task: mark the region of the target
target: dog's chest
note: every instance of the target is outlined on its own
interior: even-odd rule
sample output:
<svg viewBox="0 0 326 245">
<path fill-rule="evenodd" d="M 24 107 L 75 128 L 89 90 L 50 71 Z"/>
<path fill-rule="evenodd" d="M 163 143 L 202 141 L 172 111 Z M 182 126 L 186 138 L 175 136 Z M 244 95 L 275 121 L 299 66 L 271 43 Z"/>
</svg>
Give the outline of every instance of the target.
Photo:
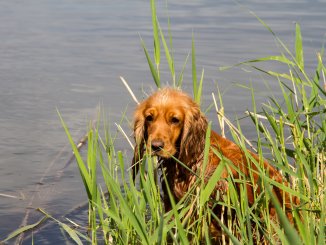
<svg viewBox="0 0 326 245">
<path fill-rule="evenodd" d="M 185 169 L 176 168 L 171 182 L 170 183 L 170 187 L 174 194 L 176 198 L 180 200 L 189 190 L 193 186 L 196 181 L 196 176 L 192 174 L 188 171 L 182 171 Z"/>
</svg>

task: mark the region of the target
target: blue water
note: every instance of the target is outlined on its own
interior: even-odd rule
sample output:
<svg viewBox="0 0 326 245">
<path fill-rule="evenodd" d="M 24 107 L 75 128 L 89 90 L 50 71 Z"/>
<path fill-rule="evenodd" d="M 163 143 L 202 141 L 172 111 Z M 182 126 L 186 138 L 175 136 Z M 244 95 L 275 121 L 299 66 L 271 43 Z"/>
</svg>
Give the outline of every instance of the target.
<svg viewBox="0 0 326 245">
<path fill-rule="evenodd" d="M 118 122 L 125 109 L 130 119 L 135 105 L 118 77 L 124 76 L 138 97 L 142 97 L 142 90 L 149 91 L 155 87 L 148 68 L 139 37 L 143 38 L 148 47 L 152 51 L 150 6 L 148 1 L 138 0 L 99 0 L 95 1 L 75 0 L 31 0 L 27 2 L 0 0 L 0 183 L 0 240 L 23 223 L 24 218 L 28 217 L 27 224 L 34 223 L 40 216 L 34 209 L 40 207 L 56 217 L 67 216 L 82 223 L 88 220 L 84 209 L 76 213 L 74 207 L 84 203 L 86 196 L 74 162 L 60 172 L 71 156 L 71 150 L 57 114 L 58 108 L 76 141 L 86 133 L 89 121 L 95 119 L 98 103 L 106 111 L 110 122 Z M 278 93 L 276 81 L 263 81 L 259 74 L 238 68 L 222 72 L 218 68 L 255 58 L 279 54 L 279 48 L 270 32 L 249 12 L 252 11 L 266 22 L 281 39 L 292 49 L 294 44 L 295 23 L 300 22 L 303 35 L 306 67 L 311 72 L 316 65 L 316 56 L 325 41 L 326 27 L 326 1 L 296 1 L 292 0 L 252 1 L 241 1 L 241 4 L 231 1 L 204 0 L 200 1 L 174 1 L 169 1 L 168 8 L 171 22 L 177 72 L 181 70 L 185 58 L 190 51 L 192 32 L 195 39 L 198 73 L 203 68 L 205 72 L 204 97 L 204 107 L 212 103 L 211 92 L 217 92 L 217 85 L 223 92 L 225 109 L 231 120 L 243 116 L 244 110 L 251 108 L 251 97 L 249 92 L 236 84 L 251 85 L 255 88 L 258 103 L 266 102 L 266 97 Z M 33 235 L 37 244 L 61 244 L 65 239 L 56 226 L 48 226 Z M 165 1 L 158 1 L 158 11 L 161 25 L 166 29 L 166 14 Z M 191 72 L 189 63 L 186 68 L 184 86 L 186 91 L 191 91 Z M 253 139 L 255 129 L 243 119 L 242 125 L 248 137 Z M 117 148 L 130 153 L 130 147 L 121 135 L 117 143 Z M 166 64 L 162 64 L 164 70 L 161 75 L 163 81 L 172 82 Z M 263 67 L 272 70 L 285 68 L 273 63 Z M 209 118 L 216 121 L 215 115 L 211 111 Z M 130 133 L 129 125 L 125 123 L 124 128 Z M 30 244 L 32 240 L 26 240 L 24 244 Z M 9 244 L 15 244 L 14 238 Z"/>
</svg>

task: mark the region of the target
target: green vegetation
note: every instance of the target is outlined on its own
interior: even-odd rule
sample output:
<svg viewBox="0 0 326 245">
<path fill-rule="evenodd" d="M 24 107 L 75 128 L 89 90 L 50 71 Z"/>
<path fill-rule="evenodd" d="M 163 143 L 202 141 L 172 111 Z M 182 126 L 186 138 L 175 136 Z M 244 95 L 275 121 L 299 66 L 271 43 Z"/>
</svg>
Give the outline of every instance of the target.
<svg viewBox="0 0 326 245">
<path fill-rule="evenodd" d="M 197 184 L 198 188 L 194 188 L 178 203 L 172 202 L 172 211 L 164 213 L 158 185 L 155 157 L 145 156 L 146 170 L 142 169 L 137 183 L 133 182 L 129 168 L 129 157 L 124 156 L 122 152 L 114 150 L 114 138 L 105 126 L 102 138 L 99 125 L 89 129 L 87 157 L 84 159 L 80 154 L 62 118 L 62 123 L 72 146 L 89 201 L 89 212 L 88 235 L 83 234 L 58 221 L 62 227 L 77 244 L 81 244 L 83 239 L 95 244 L 165 244 L 169 241 L 178 244 L 190 244 L 212 243 L 208 231 L 210 220 L 217 220 L 233 244 L 252 244 L 263 239 L 272 244 L 325 244 L 325 176 L 326 146 L 326 84 L 325 77 L 326 69 L 322 61 L 323 51 L 317 55 L 318 64 L 314 74 L 306 74 L 300 26 L 296 24 L 296 36 L 294 54 L 273 32 L 264 22 L 257 17 L 270 32 L 282 48 L 279 55 L 246 61 L 236 66 L 248 66 L 261 72 L 277 82 L 283 95 L 282 101 L 271 98 L 261 108 L 257 108 L 254 94 L 252 89 L 253 111 L 248 113 L 257 132 L 257 153 L 262 158 L 262 152 L 268 151 L 272 154 L 268 161 L 278 168 L 293 186 L 281 186 L 266 175 L 264 169 L 256 162 L 261 179 L 262 193 L 256 197 L 254 205 L 249 206 L 244 185 L 245 179 L 227 179 L 229 191 L 218 204 L 223 206 L 228 218 L 232 209 L 236 214 L 238 219 L 234 220 L 214 216 L 211 206 L 216 201 L 210 199 L 210 195 L 223 167 L 227 167 L 230 162 L 225 158 L 207 183 L 198 178 Z M 142 44 L 156 86 L 161 87 L 160 75 L 161 53 L 164 53 L 171 74 L 172 82 L 171 86 L 182 87 L 185 64 L 182 68 L 180 74 L 176 74 L 173 53 L 172 37 L 169 29 L 167 38 L 157 20 L 155 1 L 151 0 L 151 4 L 154 42 L 153 59 L 144 42 Z M 300 198 L 301 205 L 297 206 L 293 205 L 293 214 L 297 227 L 293 227 L 288 221 L 282 207 L 275 202 L 279 220 L 270 220 L 267 206 L 270 201 L 274 202 L 274 197 L 270 190 L 271 185 L 276 185 L 292 195 Z M 217 91 L 218 102 L 213 98 L 221 129 L 227 124 L 233 136 L 233 140 L 244 149 L 247 149 L 247 141 L 239 125 L 232 125 L 224 115 L 223 100 L 222 95 Z M 192 60 L 193 92 L 194 99 L 200 104 L 204 73 L 197 79 L 194 39 L 192 45 L 192 52 L 185 60 L 186 65 L 189 56 Z M 288 68 L 289 73 L 281 73 L 259 69 L 260 62 L 279 62 Z M 33 228 L 44 220 L 23 228 L 8 236 L 8 240 L 19 233 Z M 235 188 L 237 182 L 243 191 L 238 195 Z M 208 153 L 209 142 L 206 143 L 205 157 Z M 226 236 L 224 244 L 229 244 Z M 45 217 L 51 217 L 43 211 Z"/>
</svg>

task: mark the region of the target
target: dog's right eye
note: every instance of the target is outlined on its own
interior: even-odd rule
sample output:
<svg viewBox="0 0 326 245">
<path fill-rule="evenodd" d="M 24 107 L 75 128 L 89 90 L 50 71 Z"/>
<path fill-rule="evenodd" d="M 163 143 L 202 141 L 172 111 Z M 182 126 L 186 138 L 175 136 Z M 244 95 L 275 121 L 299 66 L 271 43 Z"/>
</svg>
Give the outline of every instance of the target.
<svg viewBox="0 0 326 245">
<path fill-rule="evenodd" d="M 147 117 L 146 115 L 146 121 L 148 122 L 152 122 L 153 120 L 153 116 L 152 115 L 148 115 Z"/>
<path fill-rule="evenodd" d="M 176 117 L 172 117 L 171 119 L 171 123 L 173 124 L 177 124 L 181 121 Z"/>
</svg>

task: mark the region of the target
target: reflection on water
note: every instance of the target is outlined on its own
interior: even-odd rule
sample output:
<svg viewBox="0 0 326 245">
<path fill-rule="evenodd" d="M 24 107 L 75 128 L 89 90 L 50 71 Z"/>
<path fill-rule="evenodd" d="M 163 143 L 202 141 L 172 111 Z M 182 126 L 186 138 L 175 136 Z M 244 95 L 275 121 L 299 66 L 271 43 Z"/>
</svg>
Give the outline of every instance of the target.
<svg viewBox="0 0 326 245">
<path fill-rule="evenodd" d="M 141 98 L 143 85 L 147 91 L 153 84 L 140 43 L 139 33 L 150 48 L 151 24 L 149 2 L 140 0 L 130 1 L 86 1 L 76 0 L 70 1 L 30 0 L 27 5 L 17 1 L 4 1 L 0 2 L 0 138 L 0 239 L 19 226 L 28 212 L 28 224 L 38 220 L 38 215 L 34 208 L 41 207 L 56 217 L 64 215 L 75 206 L 85 201 L 83 186 L 74 163 L 68 166 L 58 178 L 57 173 L 67 162 L 72 154 L 57 114 L 56 109 L 60 110 L 76 141 L 85 133 L 89 121 L 96 118 L 96 107 L 100 102 L 108 113 L 111 123 L 119 120 L 123 110 L 128 106 L 130 112 L 134 105 L 118 78 L 121 74 L 127 79 L 137 95 Z M 220 1 L 212 0 L 179 2 L 181 1 L 169 1 L 169 13 L 171 17 L 177 70 L 181 70 L 183 62 L 191 48 L 191 36 L 194 31 L 197 56 L 197 67 L 205 69 L 204 105 L 209 104 L 211 100 L 210 93 L 216 91 L 216 81 L 225 93 L 224 101 L 227 112 L 233 120 L 236 114 L 242 116 L 243 111 L 251 106 L 251 98 L 247 91 L 237 88 L 236 83 L 251 82 L 257 91 L 257 101 L 262 101 L 271 93 L 256 75 L 237 69 L 227 72 L 219 72 L 219 67 L 254 58 L 277 54 L 278 50 L 272 36 L 248 11 L 252 10 L 259 16 L 289 45 L 293 46 L 294 21 L 301 24 L 304 41 L 306 66 L 311 70 L 316 64 L 316 53 L 321 47 L 325 37 L 326 1 L 287 1 L 275 0 L 263 3 L 258 1 L 244 1 L 243 6 L 230 1 Z M 61 236 L 51 228 L 37 234 L 38 239 L 43 239 L 41 244 L 57 244 Z M 159 12 L 162 26 L 165 26 L 165 1 L 159 1 Z M 191 73 L 188 69 L 185 75 L 185 87 L 189 92 L 191 77 Z M 122 138 L 117 144 L 118 149 L 129 150 L 129 146 Z M 251 127 L 244 122 L 243 126 L 249 137 L 254 137 Z M 74 212 L 75 221 L 86 216 L 81 210 L 77 216 Z M 168 73 L 162 72 L 163 80 L 170 81 Z M 269 69 L 278 69 L 277 64 L 273 64 Z M 214 121 L 214 113 L 207 115 Z M 270 84 L 271 91 L 276 85 Z M 13 198 L 4 195 L 11 195 L 19 198 Z"/>
</svg>

